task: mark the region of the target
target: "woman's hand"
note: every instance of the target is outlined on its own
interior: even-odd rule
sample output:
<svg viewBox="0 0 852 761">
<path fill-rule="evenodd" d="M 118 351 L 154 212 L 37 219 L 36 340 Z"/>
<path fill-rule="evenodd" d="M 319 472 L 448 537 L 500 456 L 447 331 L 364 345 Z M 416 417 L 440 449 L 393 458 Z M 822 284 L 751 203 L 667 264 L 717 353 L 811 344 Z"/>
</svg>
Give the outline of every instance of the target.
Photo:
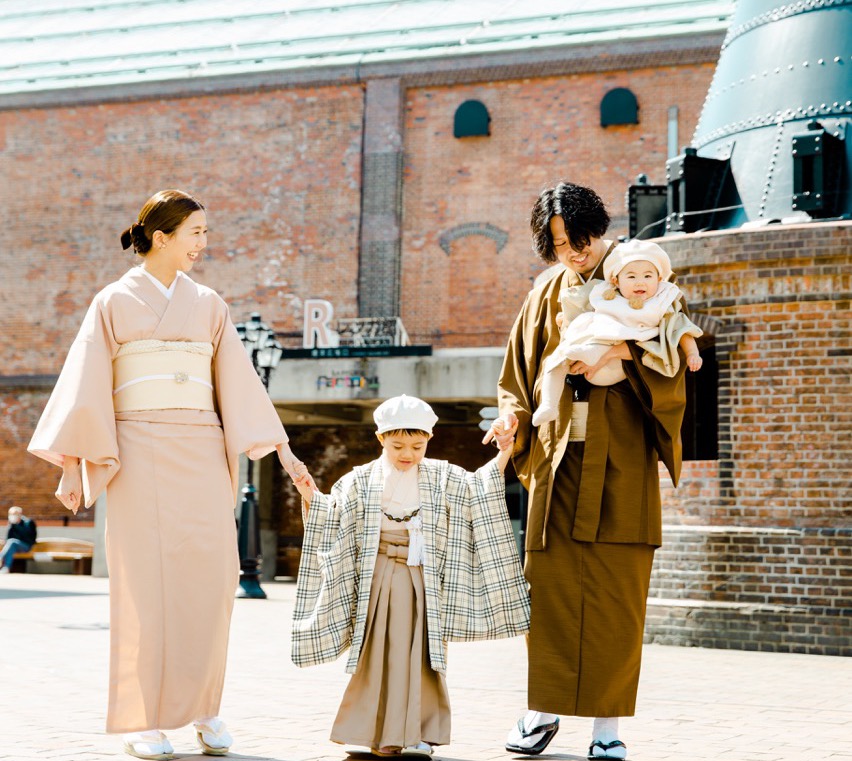
<svg viewBox="0 0 852 761">
<path fill-rule="evenodd" d="M 280 464 L 294 482 L 297 480 L 296 465 L 304 465 L 295 456 L 290 448 L 289 443 L 285 443 L 276 446 L 276 449 Z"/>
<path fill-rule="evenodd" d="M 75 515 L 82 504 L 82 477 L 80 459 L 66 456 L 63 463 L 63 473 L 55 494 L 61 503 Z"/>
<path fill-rule="evenodd" d="M 297 459 L 290 448 L 288 444 L 284 443 L 276 448 L 278 453 L 280 463 L 292 480 L 300 494 L 309 502 L 310 497 L 317 488 L 315 483 L 304 463 Z M 307 492 L 308 497 L 304 497 Z"/>
<path fill-rule="evenodd" d="M 509 413 L 494 420 L 482 440 L 482 444 L 487 444 L 493 440 L 501 451 L 505 449 L 510 448 L 514 441 L 514 436 L 518 428 L 519 421 L 514 413 Z"/>
</svg>

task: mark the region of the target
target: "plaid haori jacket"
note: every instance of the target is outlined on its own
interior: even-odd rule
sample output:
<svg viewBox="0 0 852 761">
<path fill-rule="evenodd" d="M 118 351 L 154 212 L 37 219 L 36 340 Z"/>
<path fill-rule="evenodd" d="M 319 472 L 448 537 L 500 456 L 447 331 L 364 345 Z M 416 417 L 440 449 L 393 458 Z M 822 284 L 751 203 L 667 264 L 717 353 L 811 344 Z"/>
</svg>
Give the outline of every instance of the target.
<svg viewBox="0 0 852 761">
<path fill-rule="evenodd" d="M 425 547 L 423 564 L 428 642 L 431 668 L 444 674 L 446 667 L 445 640 L 467 641 L 524 635 L 529 629 L 529 598 L 505 501 L 505 481 L 494 460 L 472 474 L 445 461 L 424 459 L 418 467 L 420 502 Z M 306 521 L 292 632 L 292 660 L 299 667 L 330 662 L 351 648 L 345 671 L 355 673 L 366 629 L 371 586 L 381 527 L 383 482 L 381 462 L 376 460 L 352 471 L 335 484 L 330 495 L 315 494 Z"/>
</svg>

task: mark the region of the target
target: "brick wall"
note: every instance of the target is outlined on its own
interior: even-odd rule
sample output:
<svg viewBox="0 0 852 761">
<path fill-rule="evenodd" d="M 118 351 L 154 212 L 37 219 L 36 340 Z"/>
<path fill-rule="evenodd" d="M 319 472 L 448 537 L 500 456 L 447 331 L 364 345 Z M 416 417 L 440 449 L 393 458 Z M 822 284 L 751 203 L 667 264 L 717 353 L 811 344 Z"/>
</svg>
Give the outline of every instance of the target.
<svg viewBox="0 0 852 761">
<path fill-rule="evenodd" d="M 667 526 L 664 530 L 664 546 L 656 553 L 646 626 L 646 641 L 671 644 L 838 655 L 852 655 L 852 643 L 848 635 L 848 621 L 852 611 L 852 528 L 810 528 L 798 529 L 680 526 Z"/>
<path fill-rule="evenodd" d="M 671 479 L 664 465 L 659 465 L 660 483 L 664 522 L 683 524 L 703 524 L 719 505 L 719 469 L 717 460 L 695 460 L 683 462 L 678 488 L 673 487 Z"/>
<path fill-rule="evenodd" d="M 56 372 L 94 291 L 119 277 L 134 262 L 117 241 L 150 194 L 163 187 L 179 187 L 198 195 L 208 208 L 210 243 L 203 262 L 192 275 L 222 292 L 238 320 L 257 308 L 281 331 L 301 329 L 303 297 L 332 298 L 342 316 L 356 315 L 360 199 L 360 161 L 363 100 L 361 87 L 349 86 L 54 109 L 0 112 L 0 198 L 5 220 L 0 232 L 0 354 L 4 359 L 3 375 Z"/>
<path fill-rule="evenodd" d="M 502 345 L 526 293 L 543 267 L 530 252 L 529 212 L 540 190 L 563 179 L 593 186 L 607 203 L 614 219 L 612 234 L 627 234 L 626 188 L 644 171 L 652 182 L 664 182 L 668 107 L 678 106 L 681 144 L 688 143 L 713 73 L 713 63 L 534 78 L 450 86 L 408 89 L 406 105 L 402 256 L 402 317 L 414 341 L 442 346 Z M 638 98 L 640 124 L 600 128 L 599 103 L 605 93 L 615 87 L 629 87 Z M 492 116 L 490 137 L 453 138 L 455 108 L 468 99 L 480 100 Z M 440 237 L 462 225 L 491 224 L 509 235 L 502 250 L 496 241 L 478 234 L 455 239 L 448 254 L 441 248 Z"/>
<path fill-rule="evenodd" d="M 8 376 L 57 373 L 93 294 L 132 266 L 134 258 L 121 251 L 118 239 L 150 194 L 163 187 L 179 187 L 198 195 L 207 206 L 210 235 L 204 262 L 193 271 L 194 278 L 218 290 L 229 303 L 236 321 L 256 310 L 280 331 L 302 330 L 302 298 L 331 298 L 340 316 L 357 315 L 358 245 L 363 94 L 360 86 L 337 86 L 65 108 L 0 112 L 0 203 L 4 221 L 0 229 L 0 351 L 5 379 L 0 398 L 0 505 L 20 502 L 30 513 L 45 518 L 68 516 L 53 496 L 59 472 L 23 452 L 47 396 L 45 392 L 22 392 Z"/>
<path fill-rule="evenodd" d="M 847 222 L 771 227 L 756 231 L 726 231 L 668 238 L 663 241 L 694 313 L 711 317 L 719 327 L 715 338 L 719 363 L 719 499 L 705 503 L 702 518 L 708 523 L 802 528 L 847 526 L 852 518 L 850 499 L 849 433 L 852 428 L 852 392 L 850 385 L 850 298 L 852 279 L 852 224 Z M 664 519 L 681 523 L 675 508 Z M 681 489 L 691 490 L 688 471 Z"/>
<path fill-rule="evenodd" d="M 694 315 L 713 331 L 719 365 L 719 461 L 686 462 L 677 491 L 661 468 L 665 544 L 657 551 L 646 625 L 646 641 L 687 645 L 852 655 L 847 626 L 852 613 L 852 514 L 850 452 L 850 278 L 852 223 L 825 223 L 802 226 L 776 226 L 754 231 L 724 231 L 663 239 Z"/>
<path fill-rule="evenodd" d="M 0 393 L 0 495 L 0 527 L 5 520 L 5 511 L 11 504 L 19 504 L 29 516 L 39 519 L 54 517 L 60 519 L 70 515 L 53 496 L 57 486 L 60 473 L 59 469 L 26 453 L 25 450 L 48 396 L 47 392 L 16 389 L 3 389 Z"/>
<path fill-rule="evenodd" d="M 339 316 L 355 316 L 358 310 L 359 238 L 365 90 L 358 84 L 239 93 L 0 112 L 0 202 L 5 214 L 0 236 L 0 355 L 4 360 L 3 376 L 56 375 L 94 291 L 119 277 L 135 260 L 118 246 L 118 236 L 151 193 L 163 187 L 180 187 L 198 195 L 209 209 L 210 245 L 192 276 L 218 290 L 230 304 L 236 320 L 257 309 L 278 331 L 299 332 L 304 297 L 331 299 Z M 662 180 L 667 107 L 678 104 L 683 140 L 690 134 L 713 70 L 710 62 L 499 81 L 488 84 L 411 87 L 405 94 L 401 312 L 413 339 L 441 346 L 502 345 L 531 280 L 542 268 L 529 253 L 528 210 L 540 187 L 566 176 L 596 185 L 621 220 L 625 187 L 640 170 Z M 31 393 L 31 421 L 21 426 L 17 386 L 6 381 L 7 402 L 0 420 L 0 459 L 3 463 L 0 502 L 22 501 L 45 518 L 66 516 L 53 497 L 56 473 L 21 451 L 47 393 Z M 598 125 L 598 103 L 605 92 L 616 86 L 630 86 L 640 99 L 640 125 L 602 129 Z M 470 97 L 482 98 L 492 113 L 492 137 L 457 141 L 451 135 L 456 105 Z M 499 252 L 496 240 L 478 235 L 455 239 L 447 255 L 436 241 L 447 229 L 472 222 L 508 231 L 508 242 Z"/>
</svg>

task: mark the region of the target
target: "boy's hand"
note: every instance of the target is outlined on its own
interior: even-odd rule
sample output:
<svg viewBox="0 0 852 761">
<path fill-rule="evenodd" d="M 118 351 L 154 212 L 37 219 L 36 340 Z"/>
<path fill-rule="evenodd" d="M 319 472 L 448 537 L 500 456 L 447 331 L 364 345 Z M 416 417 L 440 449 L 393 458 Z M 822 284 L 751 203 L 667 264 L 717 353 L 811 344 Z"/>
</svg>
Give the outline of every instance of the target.
<svg viewBox="0 0 852 761">
<path fill-rule="evenodd" d="M 518 419 L 512 412 L 494 420 L 483 438 L 482 443 L 486 444 L 494 440 L 499 449 L 504 450 L 511 447 L 514 441 L 514 436 L 518 428 Z"/>
<path fill-rule="evenodd" d="M 297 461 L 293 466 L 293 472 L 290 474 L 297 489 L 302 493 L 302 489 L 311 489 L 310 494 L 316 489 L 316 485 L 306 466 L 301 461 Z"/>
<path fill-rule="evenodd" d="M 690 371 L 695 372 L 701 368 L 703 364 L 703 360 L 699 354 L 689 354 L 686 359 L 688 367 Z"/>
<path fill-rule="evenodd" d="M 300 495 L 309 508 L 314 493 L 318 490 L 312 477 L 303 463 L 299 462 L 294 467 L 293 482 Z"/>
<path fill-rule="evenodd" d="M 490 432 L 493 432 L 493 439 L 498 447 L 499 451 L 496 459 L 497 465 L 501 473 L 505 473 L 505 469 L 511 457 L 514 447 L 514 434 L 518 426 L 517 419 L 510 429 L 506 430 L 504 419 L 497 419 L 492 424 Z"/>
</svg>

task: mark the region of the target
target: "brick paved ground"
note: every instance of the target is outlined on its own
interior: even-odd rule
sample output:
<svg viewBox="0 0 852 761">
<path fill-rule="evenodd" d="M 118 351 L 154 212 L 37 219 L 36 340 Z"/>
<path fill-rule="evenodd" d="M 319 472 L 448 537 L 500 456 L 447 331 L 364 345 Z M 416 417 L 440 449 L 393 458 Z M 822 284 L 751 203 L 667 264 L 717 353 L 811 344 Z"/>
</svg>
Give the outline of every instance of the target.
<svg viewBox="0 0 852 761">
<path fill-rule="evenodd" d="M 621 723 L 632 761 L 784 761 L 824 759 L 852 761 L 852 658 L 647 646 L 637 716 Z M 83 577 L 12 574 L 0 577 L 0 673 L 4 687 L 0 696 L 0 759 L 82 761 L 124 757 L 118 738 L 103 734 L 108 654 L 108 604 L 106 580 Z M 266 584 L 269 601 L 237 600 L 234 618 L 229 668 L 222 712 L 237 739 L 232 757 L 246 761 L 344 760 L 343 748 L 327 741 L 329 729 L 346 681 L 342 663 L 306 670 L 296 669 L 289 661 L 288 630 L 295 589 L 291 583 Z M 524 708 L 525 676 L 524 641 L 518 639 L 487 643 L 450 645 L 449 687 L 454 711 L 453 744 L 441 750 L 440 758 L 450 761 L 512 760 L 501 748 L 506 731 Z M 566 718 L 545 759 L 580 761 L 589 742 L 590 720 Z M 179 758 L 201 758 L 189 728 L 169 733 Z"/>
</svg>

